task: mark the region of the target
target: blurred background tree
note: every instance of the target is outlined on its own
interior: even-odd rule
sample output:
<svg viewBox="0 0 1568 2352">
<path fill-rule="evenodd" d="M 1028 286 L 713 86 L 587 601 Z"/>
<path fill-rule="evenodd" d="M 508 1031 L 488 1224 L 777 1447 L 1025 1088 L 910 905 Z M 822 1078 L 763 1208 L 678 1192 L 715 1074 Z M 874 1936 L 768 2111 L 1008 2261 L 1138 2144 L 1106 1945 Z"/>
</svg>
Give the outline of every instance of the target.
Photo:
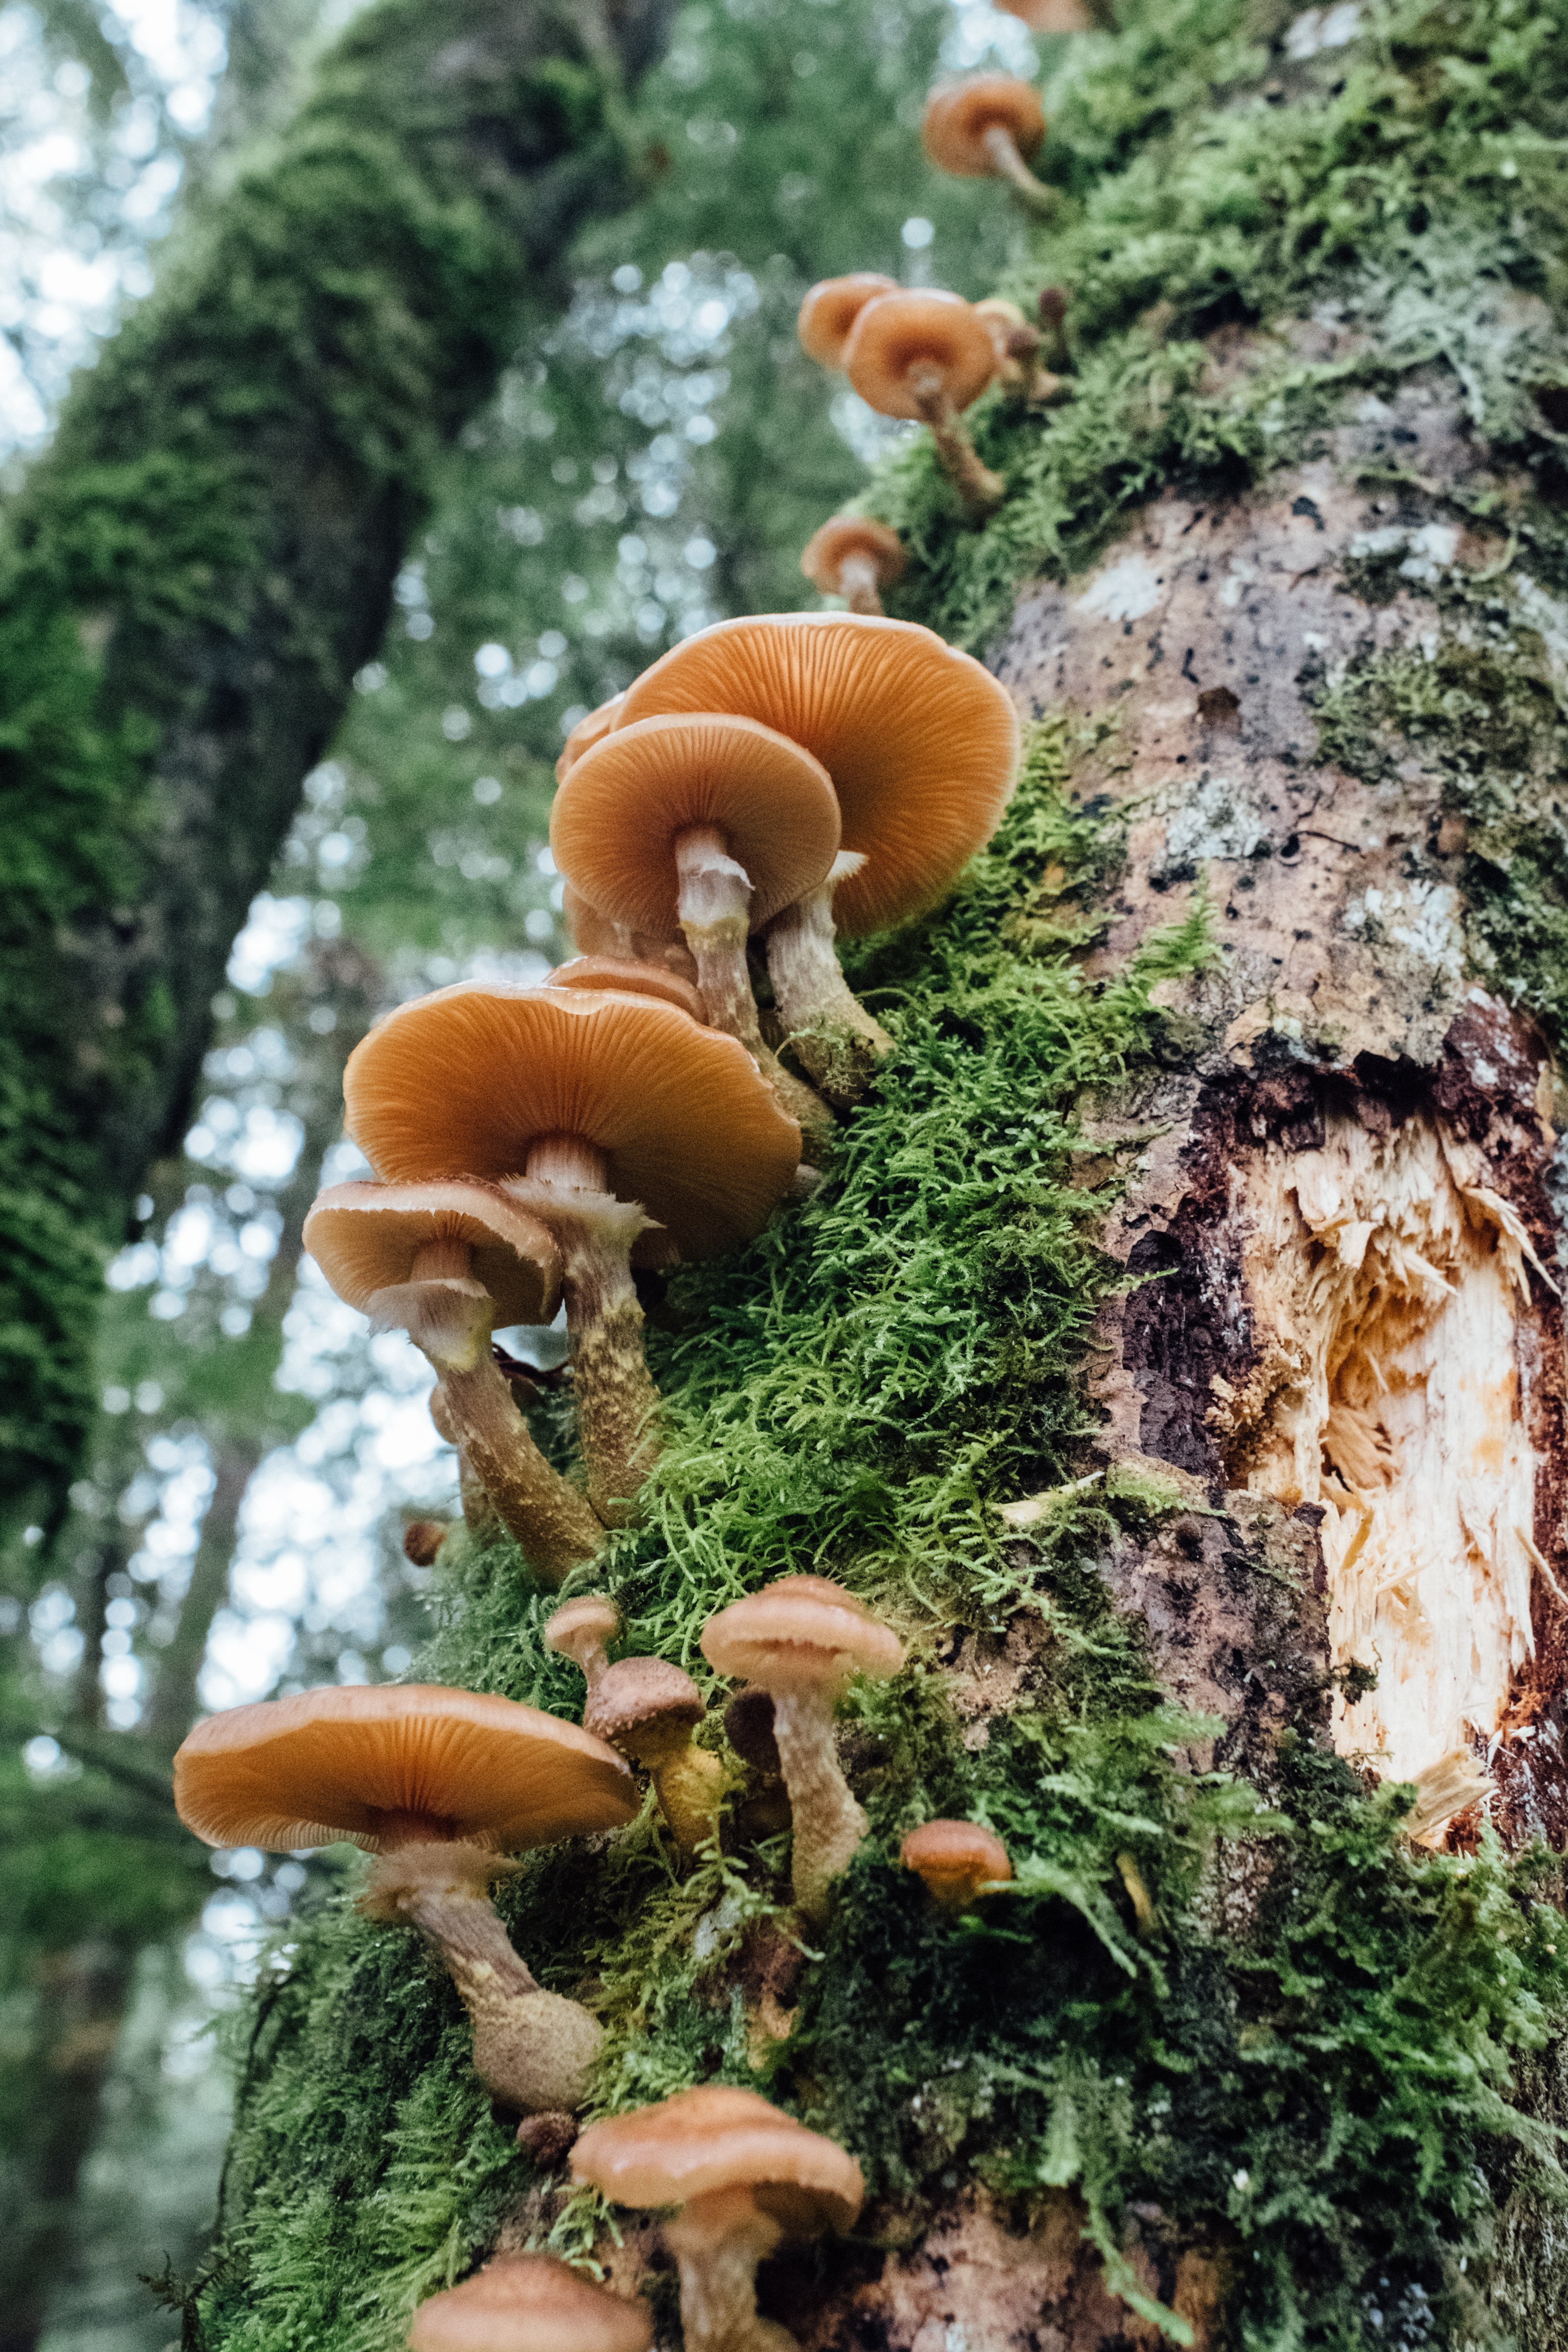
<svg viewBox="0 0 1568 2352">
<path fill-rule="evenodd" d="M 0 2181 L 11 2230 L 0 2269 L 0 2352 L 154 2352 L 172 2327 L 136 2273 L 193 2266 L 211 2212 L 227 2115 L 222 2018 L 325 1865 L 195 1849 L 168 1807 L 166 1759 L 198 1711 L 331 1679 L 372 1680 L 402 1672 L 422 1627 L 421 1575 L 401 1553 L 404 1520 L 453 1508 L 454 1470 L 425 1412 L 426 1366 L 399 1336 L 372 1339 L 300 1260 L 300 1225 L 315 1189 L 361 1166 L 339 1135 L 342 1061 L 384 1004 L 470 973 L 538 977 L 564 950 L 546 832 L 553 761 L 569 726 L 680 636 L 726 614 L 812 604 L 797 556 L 813 527 L 855 492 L 888 427 L 802 358 L 793 316 L 812 279 L 855 267 L 982 293 L 1005 261 L 1007 216 L 990 191 L 930 173 L 911 131 L 937 71 L 996 59 L 1032 74 L 1036 49 L 1011 18 L 944 0 L 707 0 L 680 13 L 665 62 L 639 92 L 634 132 L 648 190 L 642 204 L 580 238 L 569 314 L 527 338 L 489 408 L 444 462 L 437 508 L 396 582 L 396 615 L 330 757 L 311 772 L 276 874 L 235 946 L 195 1120 L 138 1204 L 139 1235 L 112 1264 L 98 1367 L 98 1434 L 58 1536 L 28 1527 L 0 1566 Z M 0 360 L 14 492 L 76 366 L 150 282 L 156 243 L 184 208 L 199 208 L 288 112 L 353 0 L 121 0 L 0 7 Z"/>
</svg>

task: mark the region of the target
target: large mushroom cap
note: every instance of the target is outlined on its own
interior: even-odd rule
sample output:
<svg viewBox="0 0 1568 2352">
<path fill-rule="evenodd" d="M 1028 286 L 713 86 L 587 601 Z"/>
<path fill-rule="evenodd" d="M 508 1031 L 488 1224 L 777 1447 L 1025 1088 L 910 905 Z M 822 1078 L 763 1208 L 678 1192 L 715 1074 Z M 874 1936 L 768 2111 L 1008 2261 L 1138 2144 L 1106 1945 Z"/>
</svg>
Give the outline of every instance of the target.
<svg viewBox="0 0 1568 2352">
<path fill-rule="evenodd" d="M 854 937 L 902 922 L 936 902 L 995 828 L 1016 778 L 1020 742 L 1019 720 L 1006 690 L 979 663 L 918 624 L 846 614 L 790 614 L 723 621 L 684 641 L 657 662 L 628 690 L 624 707 L 628 722 L 662 710 L 729 710 L 757 719 L 810 750 L 832 777 L 842 816 L 841 847 L 866 856 L 866 866 L 838 886 L 833 902 L 836 927 Z"/>
<path fill-rule="evenodd" d="M 335 1293 L 352 1306 L 367 1312 L 376 1290 L 410 1282 L 418 1251 L 435 1242 L 462 1242 L 470 1247 L 472 1274 L 496 1301 L 498 1326 L 549 1324 L 560 1303 L 562 1264 L 559 1249 L 546 1228 L 498 1186 L 472 1180 L 399 1184 L 353 1181 L 330 1188 L 319 1196 L 305 1222 L 303 1242 Z"/>
<path fill-rule="evenodd" d="M 581 756 L 558 791 L 552 812 L 550 842 L 558 867 L 595 907 L 637 931 L 661 935 L 677 920 L 676 841 L 692 827 L 715 827 L 752 883 L 752 921 L 759 926 L 824 880 L 839 845 L 839 810 L 830 778 L 818 761 L 797 742 L 755 719 L 729 713 L 678 713 L 626 720 Z"/>
<path fill-rule="evenodd" d="M 837 369 L 841 363 L 845 342 L 859 311 L 871 298 L 897 289 L 897 280 L 879 273 L 864 270 L 819 282 L 809 289 L 802 303 L 797 322 L 799 339 L 807 354 L 826 368 Z"/>
<path fill-rule="evenodd" d="M 552 971 L 541 985 L 552 988 L 569 988 L 649 996 L 679 1008 L 700 1025 L 707 1025 L 706 1006 L 699 990 L 691 982 L 662 966 L 637 960 L 598 954 L 581 954 Z"/>
<path fill-rule="evenodd" d="M 407 2340 L 412 2352 L 647 2352 L 652 2339 L 651 2317 L 645 2306 L 610 2294 L 562 2262 L 546 2255 L 500 2253 L 470 2278 L 426 2301 L 416 2314 Z"/>
<path fill-rule="evenodd" d="M 783 1114 L 743 1045 L 649 997 L 465 982 L 395 1009 L 357 1046 L 345 1070 L 346 1122 L 350 1134 L 383 1174 L 407 1181 L 473 1169 L 494 1179 L 523 1173 L 531 1144 L 548 1136 L 578 1137 L 605 1154 L 607 1188 L 620 1200 L 638 1203 L 665 1231 L 643 1238 L 658 1245 L 637 1262 L 700 1257 L 737 1245 L 758 1233 L 793 1179 L 799 1159 L 800 1129 Z"/>
<path fill-rule="evenodd" d="M 859 555 L 874 564 L 879 586 L 889 586 L 901 575 L 907 564 L 907 551 L 897 533 L 888 525 L 867 516 L 841 515 L 831 518 L 817 529 L 802 553 L 800 567 L 803 574 L 825 593 L 839 593 L 841 568 L 847 558 Z"/>
<path fill-rule="evenodd" d="M 289 1851 L 345 1839 L 376 1852 L 411 1842 L 410 1822 L 425 1823 L 431 1837 L 459 1840 L 498 1852 L 515 1852 L 623 1825 L 636 1814 L 639 1792 L 624 1761 L 605 1744 L 573 1725 L 503 1697 L 435 1685 L 328 1686 L 228 1711 L 198 1723 L 174 1758 L 174 1797 L 181 1820 L 209 1845 Z"/>
<path fill-rule="evenodd" d="M 595 2122 L 580 2137 L 573 2150 L 573 2175 L 620 2204 L 649 2209 L 681 2204 L 713 2191 L 743 2187 L 757 2192 L 757 2201 L 795 2235 L 845 2228 L 857 2217 L 864 2195 L 860 2168 L 842 2147 L 777 2110 L 758 2094 L 736 2087 L 710 2084 L 675 2095 L 659 2105 Z"/>
<path fill-rule="evenodd" d="M 567 735 L 555 765 L 557 784 L 563 782 L 581 755 L 615 725 L 625 693 L 618 693 L 589 712 L 574 726 Z"/>
<path fill-rule="evenodd" d="M 759 1683 L 773 1692 L 838 1683 L 856 1671 L 884 1680 L 903 1666 L 903 1646 L 861 1601 L 827 1580 L 803 1574 L 780 1580 L 732 1604 L 710 1620 L 701 1635 L 701 1650 L 717 1673 Z"/>
<path fill-rule="evenodd" d="M 922 120 L 922 141 L 929 158 L 940 169 L 954 175 L 984 177 L 994 171 L 984 143 L 985 131 L 997 127 L 1008 132 L 1021 155 L 1027 158 L 1038 146 L 1046 132 L 1046 118 L 1037 90 L 1016 77 L 983 71 L 931 92 Z"/>
<path fill-rule="evenodd" d="M 995 347 L 988 329 L 963 298 L 939 289 L 884 295 L 867 304 L 857 319 L 846 346 L 844 363 L 852 388 L 879 414 L 912 420 L 924 415 L 913 371 L 938 370 L 948 399 L 955 410 L 968 407 L 989 384 L 996 370 Z"/>
</svg>

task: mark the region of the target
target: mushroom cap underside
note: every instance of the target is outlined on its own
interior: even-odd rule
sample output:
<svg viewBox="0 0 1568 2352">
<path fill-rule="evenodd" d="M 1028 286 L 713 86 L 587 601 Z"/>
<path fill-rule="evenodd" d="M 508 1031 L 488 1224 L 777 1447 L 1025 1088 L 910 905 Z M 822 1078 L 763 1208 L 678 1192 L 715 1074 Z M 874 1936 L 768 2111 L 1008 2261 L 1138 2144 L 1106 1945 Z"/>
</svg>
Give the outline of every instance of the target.
<svg viewBox="0 0 1568 2352">
<path fill-rule="evenodd" d="M 607 1643 L 617 1636 L 621 1626 L 617 1606 L 606 1595 L 590 1594 L 569 1601 L 552 1613 L 542 1630 L 545 1649 L 570 1656 L 576 1646 Z"/>
<path fill-rule="evenodd" d="M 1008 131 L 1022 156 L 1031 155 L 1046 133 L 1047 122 L 1039 94 L 1031 85 L 1011 75 L 984 72 L 964 78 L 931 93 L 922 120 L 922 142 L 929 158 L 941 170 L 958 176 L 987 176 L 994 170 L 983 142 L 987 130 L 999 127 Z"/>
<path fill-rule="evenodd" d="M 744 1045 L 649 996 L 463 982 L 395 1010 L 354 1049 L 344 1076 L 347 1130 L 384 1175 L 405 1181 L 470 1170 L 496 1179 L 523 1175 L 531 1145 L 552 1135 L 578 1138 L 605 1154 L 607 1189 L 620 1201 L 639 1203 L 662 1230 L 643 1235 L 633 1258 L 643 1265 L 704 1256 L 738 1245 L 758 1233 L 789 1185 L 799 1161 L 800 1129 L 781 1112 Z"/>
<path fill-rule="evenodd" d="M 693 984 L 665 967 L 640 960 L 584 952 L 551 971 L 542 986 L 646 995 L 679 1007 L 700 1025 L 707 1025 L 707 1010 L 700 991 Z"/>
<path fill-rule="evenodd" d="M 397 1184 L 353 1181 L 331 1187 L 319 1195 L 304 1223 L 303 1242 L 338 1297 L 366 1313 L 377 1290 L 410 1282 L 417 1253 L 433 1243 L 459 1242 L 471 1251 L 471 1274 L 496 1302 L 498 1326 L 549 1324 L 561 1303 L 561 1253 L 548 1229 L 497 1185 L 472 1180 Z"/>
<path fill-rule="evenodd" d="M 175 1756 L 174 1795 L 181 1820 L 208 1844 L 289 1851 L 348 1839 L 375 1852 L 407 1843 L 410 1818 L 432 1824 L 432 1834 L 506 1853 L 622 1826 L 637 1811 L 638 1790 L 622 1758 L 580 1727 L 503 1697 L 435 1685 L 334 1685 L 230 1710 L 198 1724 Z"/>
<path fill-rule="evenodd" d="M 500 2253 L 461 2284 L 431 2297 L 416 2313 L 407 2340 L 412 2352 L 647 2352 L 653 2335 L 651 2317 L 645 2305 L 611 2294 L 561 2262 L 548 2255 Z"/>
<path fill-rule="evenodd" d="M 992 836 L 1014 786 L 1021 747 L 1018 716 L 1005 689 L 981 664 L 918 624 L 857 614 L 818 613 L 750 617 L 722 622 L 687 639 L 656 663 L 626 691 L 627 723 L 662 710 L 730 710 L 753 717 L 808 749 L 831 776 L 842 815 L 841 848 L 864 854 L 867 864 L 834 892 L 834 919 L 838 930 L 857 937 L 907 920 L 939 901 L 972 855 Z"/>
<path fill-rule="evenodd" d="M 825 593 L 839 593 L 840 568 L 848 557 L 860 556 L 874 563 L 879 586 L 889 586 L 901 575 L 907 564 L 907 551 L 897 533 L 889 526 L 868 516 L 841 515 L 831 518 L 816 529 L 799 559 L 801 572 Z"/>
<path fill-rule="evenodd" d="M 700 1646 L 717 1673 L 755 1682 L 777 1693 L 831 1685 L 858 1671 L 882 1680 L 899 1672 L 905 1659 L 901 1643 L 858 1599 L 822 1578 L 801 1576 L 780 1580 L 721 1610 L 704 1628 Z"/>
<path fill-rule="evenodd" d="M 859 310 L 875 296 L 896 289 L 898 281 L 880 273 L 862 270 L 818 282 L 809 289 L 801 304 L 796 332 L 806 353 L 825 368 L 837 369 L 841 363 L 844 346 Z"/>
<path fill-rule="evenodd" d="M 996 370 L 995 343 L 984 321 L 963 299 L 938 289 L 886 295 L 866 305 L 857 320 L 846 347 L 845 370 L 853 389 L 878 413 L 911 421 L 924 415 L 916 376 L 922 368 L 938 371 L 948 401 L 955 410 L 968 408 L 992 381 Z"/>
<path fill-rule="evenodd" d="M 615 725 L 624 696 L 624 689 L 589 712 L 574 726 L 568 733 L 555 764 L 556 783 L 562 782 L 582 754 Z"/>
<path fill-rule="evenodd" d="M 680 711 L 620 723 L 580 757 L 556 794 L 551 819 L 551 846 L 558 867 L 595 908 L 637 931 L 658 936 L 676 926 L 679 886 L 675 847 L 681 834 L 699 827 L 715 829 L 752 885 L 750 920 L 757 928 L 823 881 L 839 847 L 839 807 L 831 779 L 817 759 L 787 735 L 744 715 Z"/>
<path fill-rule="evenodd" d="M 573 2150 L 573 2176 L 624 2206 L 656 2208 L 682 2204 L 714 2191 L 744 2187 L 794 2235 L 848 2226 L 859 2210 L 864 2190 L 859 2166 L 842 2147 L 773 2107 L 759 2095 L 738 2087 L 707 2084 L 676 2095 L 658 2105 L 592 2124 Z"/>
</svg>

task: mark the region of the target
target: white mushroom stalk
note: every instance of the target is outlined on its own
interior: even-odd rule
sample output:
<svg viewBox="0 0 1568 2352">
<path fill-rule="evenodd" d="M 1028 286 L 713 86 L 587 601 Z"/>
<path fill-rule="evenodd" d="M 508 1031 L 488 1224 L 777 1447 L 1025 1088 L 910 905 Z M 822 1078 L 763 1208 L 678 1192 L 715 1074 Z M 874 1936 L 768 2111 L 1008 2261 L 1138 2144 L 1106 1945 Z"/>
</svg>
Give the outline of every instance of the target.
<svg viewBox="0 0 1568 2352">
<path fill-rule="evenodd" d="M 679 2275 L 682 2331 L 689 2352 L 799 2352 L 795 2338 L 778 2324 L 763 2319 L 756 2309 L 755 2282 L 758 2264 L 776 2249 L 784 2234 L 780 2223 L 761 2210 L 751 2189 L 737 2186 L 694 2198 L 664 2228 L 665 2240 L 676 2256 Z"/>
<path fill-rule="evenodd" d="M 818 1142 L 832 1133 L 832 1119 L 813 1090 L 784 1068 L 763 1039 L 747 959 L 753 887 L 747 871 L 729 854 L 723 834 L 717 827 L 700 826 L 687 829 L 675 842 L 679 922 L 698 970 L 698 983 L 711 1025 L 741 1042 L 752 1055 L 784 1111 Z"/>
<path fill-rule="evenodd" d="M 778 1010 L 793 1049 L 826 1100 L 837 1108 L 859 1100 L 879 1062 L 893 1050 L 894 1041 L 865 1009 L 845 981 L 837 952 L 832 905 L 835 890 L 867 863 L 863 852 L 839 852 L 825 881 L 778 916 L 766 933 L 767 961 Z"/>
</svg>

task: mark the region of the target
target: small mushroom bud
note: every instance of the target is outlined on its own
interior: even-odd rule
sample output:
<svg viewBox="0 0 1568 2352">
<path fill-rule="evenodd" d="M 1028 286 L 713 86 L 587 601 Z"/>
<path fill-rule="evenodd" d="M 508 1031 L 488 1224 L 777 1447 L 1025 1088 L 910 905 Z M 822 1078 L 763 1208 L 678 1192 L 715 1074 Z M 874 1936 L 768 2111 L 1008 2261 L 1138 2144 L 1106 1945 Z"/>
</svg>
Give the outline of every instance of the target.
<svg viewBox="0 0 1568 2352">
<path fill-rule="evenodd" d="M 674 1665 L 654 1657 L 633 1657 L 609 1667 L 596 1684 L 584 1714 L 584 1729 L 650 1771 L 661 1808 L 681 1850 L 689 1853 L 718 1834 L 724 1769 L 718 1757 L 692 1746 L 691 1734 L 705 1714 L 701 1695 L 689 1676 Z"/>
<path fill-rule="evenodd" d="M 1038 94 L 1029 84 L 1009 75 L 983 71 L 933 92 L 928 100 L 922 123 L 922 140 L 928 158 L 941 170 L 958 176 L 1003 178 L 1028 210 L 1042 215 L 1056 212 L 1061 201 L 1058 192 L 1038 182 L 1024 159 L 1037 152 L 1047 127 Z"/>
<path fill-rule="evenodd" d="M 1004 499 L 1006 484 L 980 461 L 959 415 L 984 393 L 995 373 L 995 348 L 985 324 L 962 297 L 937 289 L 883 295 L 868 302 L 858 315 L 845 349 L 845 369 L 852 387 L 879 414 L 926 422 L 939 457 L 973 519 L 982 519 Z"/>
<path fill-rule="evenodd" d="M 917 1874 L 938 1907 L 955 1915 L 970 1908 L 981 1895 L 1013 1879 L 1013 1869 L 1005 1846 L 992 1832 L 977 1824 L 954 1820 L 935 1820 L 910 1832 L 903 1841 L 900 1858 L 902 1865 Z"/>
<path fill-rule="evenodd" d="M 501 2252 L 457 2286 L 431 2296 L 416 2313 L 407 2340 L 411 2352 L 647 2352 L 654 2330 L 646 2306 L 616 2296 L 552 2256 Z"/>
<path fill-rule="evenodd" d="M 871 518 L 845 515 L 833 518 L 816 531 L 800 558 L 802 573 L 825 594 L 843 597 L 850 612 L 874 616 L 882 614 L 880 590 L 897 581 L 906 568 L 907 553 L 895 530 Z"/>
<path fill-rule="evenodd" d="M 431 1519 L 416 1519 L 405 1526 L 403 1537 L 403 1551 L 410 1563 L 422 1568 L 433 1565 L 442 1544 L 449 1531 L 447 1524 Z"/>
<path fill-rule="evenodd" d="M 590 1699 L 608 1668 L 607 1645 L 621 1630 L 618 1611 L 608 1596 L 595 1594 L 574 1599 L 554 1612 L 543 1626 L 542 1638 L 546 1650 L 569 1657 L 583 1675 Z"/>
</svg>

